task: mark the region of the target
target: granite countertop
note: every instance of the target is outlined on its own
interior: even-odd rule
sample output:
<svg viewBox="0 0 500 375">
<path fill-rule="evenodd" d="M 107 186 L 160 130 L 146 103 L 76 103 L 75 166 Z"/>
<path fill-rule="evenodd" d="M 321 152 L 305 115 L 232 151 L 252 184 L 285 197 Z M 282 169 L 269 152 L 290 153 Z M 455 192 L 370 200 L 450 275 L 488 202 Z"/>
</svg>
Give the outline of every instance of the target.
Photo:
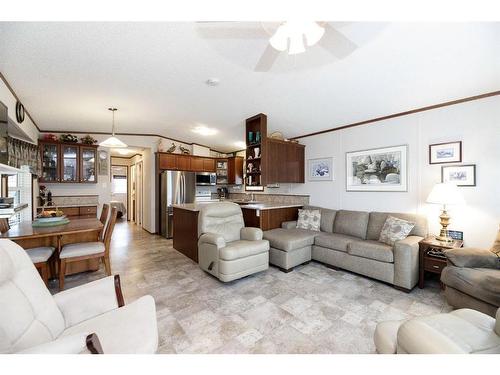
<svg viewBox="0 0 500 375">
<path fill-rule="evenodd" d="M 98 204 L 96 203 L 89 203 L 85 204 L 61 204 L 49 206 L 45 206 L 44 208 L 46 209 L 57 208 L 55 207 L 61 208 L 80 207 L 89 207 L 98 206 Z M 42 209 L 41 205 L 36 208 L 38 209 Z"/>
<path fill-rule="evenodd" d="M 239 205 L 242 209 L 265 210 L 278 209 L 282 208 L 301 207 L 304 205 L 302 204 L 298 204 L 276 203 L 254 203 L 250 204 Z M 217 200 L 212 200 L 210 201 L 204 201 L 193 203 L 181 204 L 177 204 L 173 205 L 173 207 L 187 210 L 196 212 L 200 210 L 203 205 L 209 204 L 221 201 Z M 225 200 L 225 202 L 231 202 L 231 200 Z"/>
</svg>

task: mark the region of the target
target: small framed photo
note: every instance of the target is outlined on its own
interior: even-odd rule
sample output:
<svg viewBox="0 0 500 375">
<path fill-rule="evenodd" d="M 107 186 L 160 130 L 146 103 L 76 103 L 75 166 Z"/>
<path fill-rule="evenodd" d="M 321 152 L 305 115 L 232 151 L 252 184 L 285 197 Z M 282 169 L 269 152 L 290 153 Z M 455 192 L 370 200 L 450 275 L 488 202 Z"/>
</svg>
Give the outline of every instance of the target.
<svg viewBox="0 0 500 375">
<path fill-rule="evenodd" d="M 456 183 L 457 186 L 476 186 L 476 165 L 471 164 L 469 165 L 460 165 L 446 166 L 442 166 L 442 175 L 441 182 L 451 182 Z"/>
<path fill-rule="evenodd" d="M 451 238 L 455 240 L 459 240 L 463 241 L 463 232 L 461 231 L 452 230 L 448 230 L 448 234 Z"/>
<path fill-rule="evenodd" d="M 435 164 L 454 163 L 462 161 L 462 141 L 457 141 L 455 142 L 441 143 L 437 144 L 433 144 L 429 145 L 429 164 Z"/>
<path fill-rule="evenodd" d="M 333 162 L 333 158 L 329 157 L 330 158 L 326 158 L 308 159 L 308 181 L 331 181 L 334 179 Z"/>
</svg>

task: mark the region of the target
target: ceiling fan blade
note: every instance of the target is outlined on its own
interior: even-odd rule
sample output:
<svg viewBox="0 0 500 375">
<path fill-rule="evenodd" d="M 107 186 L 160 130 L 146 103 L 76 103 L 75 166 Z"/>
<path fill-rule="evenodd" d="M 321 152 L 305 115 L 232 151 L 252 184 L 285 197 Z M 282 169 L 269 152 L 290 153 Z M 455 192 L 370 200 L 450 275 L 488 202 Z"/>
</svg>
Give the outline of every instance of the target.
<svg viewBox="0 0 500 375">
<path fill-rule="evenodd" d="M 351 54 L 357 47 L 357 45 L 341 33 L 327 23 L 321 24 L 325 29 L 325 33 L 318 43 L 319 45 L 327 50 L 337 58 L 343 58 Z"/>
<path fill-rule="evenodd" d="M 259 72 L 265 72 L 269 71 L 275 62 L 278 57 L 280 53 L 281 52 L 275 49 L 268 43 L 267 46 L 258 62 L 254 69 L 254 71 Z"/>
<path fill-rule="evenodd" d="M 223 27 L 216 26 L 212 27 L 197 27 L 197 31 L 201 37 L 208 39 L 256 39 L 269 38 L 269 34 L 261 27 Z"/>
</svg>

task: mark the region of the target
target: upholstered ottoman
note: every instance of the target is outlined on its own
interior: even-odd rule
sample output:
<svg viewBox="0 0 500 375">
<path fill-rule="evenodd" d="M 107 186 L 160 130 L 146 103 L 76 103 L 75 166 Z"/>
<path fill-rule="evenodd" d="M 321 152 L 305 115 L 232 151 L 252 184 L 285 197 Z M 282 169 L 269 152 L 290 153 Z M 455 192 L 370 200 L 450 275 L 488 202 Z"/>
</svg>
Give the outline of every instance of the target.
<svg viewBox="0 0 500 375">
<path fill-rule="evenodd" d="M 264 239 L 268 240 L 270 244 L 269 259 L 270 264 L 276 266 L 285 272 L 291 272 L 295 266 L 311 261 L 311 251 L 315 237 L 321 232 L 295 228 L 291 229 L 277 228 L 264 232 Z"/>
</svg>

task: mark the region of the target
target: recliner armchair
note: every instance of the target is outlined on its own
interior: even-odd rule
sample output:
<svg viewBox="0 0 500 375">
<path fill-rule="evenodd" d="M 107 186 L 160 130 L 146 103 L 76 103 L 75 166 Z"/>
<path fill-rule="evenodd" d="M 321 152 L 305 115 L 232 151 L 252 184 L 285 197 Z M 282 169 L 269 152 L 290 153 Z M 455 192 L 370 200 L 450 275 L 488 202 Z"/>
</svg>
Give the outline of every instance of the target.
<svg viewBox="0 0 500 375">
<path fill-rule="evenodd" d="M 73 353 L 114 353 L 118 354 L 141 353 L 153 353 L 157 350 L 158 342 L 155 302 L 151 296 L 145 296 L 125 306 L 118 276 L 111 276 L 61 292 L 52 296 L 49 292 L 24 249 L 10 240 L 0 238 L 0 353 L 50 353 L 54 354 Z"/>
<path fill-rule="evenodd" d="M 199 212 L 198 225 L 199 238 L 198 243 L 198 263 L 201 268 L 224 282 L 228 282 L 268 269 L 269 265 L 269 242 L 262 239 L 263 233 L 261 229 L 257 228 L 244 227 L 243 215 L 240 206 L 234 203 L 226 202 L 206 204 Z"/>
</svg>

